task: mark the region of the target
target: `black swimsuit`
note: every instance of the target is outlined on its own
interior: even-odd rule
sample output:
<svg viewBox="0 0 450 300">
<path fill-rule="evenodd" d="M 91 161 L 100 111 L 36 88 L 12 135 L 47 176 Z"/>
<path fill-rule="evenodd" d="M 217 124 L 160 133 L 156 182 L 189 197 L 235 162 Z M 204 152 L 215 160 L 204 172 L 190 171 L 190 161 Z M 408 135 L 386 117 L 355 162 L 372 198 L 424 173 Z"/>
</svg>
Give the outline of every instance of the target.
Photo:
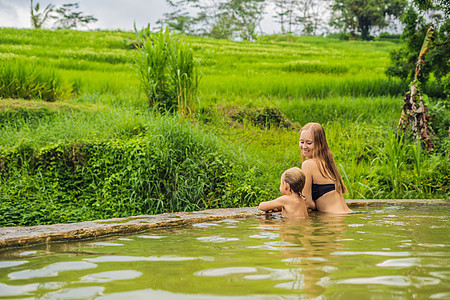
<svg viewBox="0 0 450 300">
<path fill-rule="evenodd" d="M 323 195 L 334 190 L 335 190 L 335 184 L 314 184 L 313 182 L 311 190 L 312 194 L 312 198 L 314 202 Z"/>
</svg>

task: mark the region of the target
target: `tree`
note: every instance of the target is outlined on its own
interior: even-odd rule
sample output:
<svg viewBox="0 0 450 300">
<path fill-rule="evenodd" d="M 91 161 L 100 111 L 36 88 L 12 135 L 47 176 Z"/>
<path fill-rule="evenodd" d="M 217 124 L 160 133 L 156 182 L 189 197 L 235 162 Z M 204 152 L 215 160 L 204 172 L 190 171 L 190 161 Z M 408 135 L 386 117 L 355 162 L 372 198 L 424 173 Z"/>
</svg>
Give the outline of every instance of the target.
<svg viewBox="0 0 450 300">
<path fill-rule="evenodd" d="M 256 34 L 256 30 L 260 25 L 263 15 L 266 0 L 166 0 L 169 5 L 175 9 L 172 13 L 165 15 L 165 19 L 159 22 L 169 25 L 172 28 L 185 32 L 194 33 L 215 38 L 232 38 L 235 33 L 239 34 L 242 39 L 249 40 L 253 39 Z M 188 11 L 197 11 L 197 16 L 190 16 Z"/>
<path fill-rule="evenodd" d="M 441 98 L 447 98 L 450 94 L 450 77 L 449 73 L 450 69 L 450 2 L 443 0 L 416 0 L 413 4 L 409 6 L 401 20 L 405 27 L 403 31 L 402 38 L 406 43 L 404 46 L 391 52 L 391 59 L 392 65 L 386 70 L 386 74 L 391 77 L 397 77 L 406 81 L 410 81 L 414 79 L 416 66 L 416 61 L 421 49 L 423 41 L 429 28 L 433 27 L 435 33 L 432 41 L 433 45 L 430 49 L 428 54 L 426 63 L 422 66 L 421 71 L 417 79 L 424 87 L 427 91 L 427 84 L 430 79 L 434 77 L 434 90 L 442 92 L 435 95 Z M 433 92 L 429 87 L 429 92 Z"/>
<path fill-rule="evenodd" d="M 251 40 L 255 38 L 256 34 L 256 29 L 260 24 L 263 17 L 264 8 L 265 4 L 265 0 L 232 0 L 221 3 L 219 7 L 221 11 L 221 18 L 229 18 L 232 22 L 234 31 L 239 33 L 242 39 L 247 40 Z"/>
<path fill-rule="evenodd" d="M 275 7 L 274 11 L 275 15 L 273 16 L 280 25 L 282 34 L 289 33 L 293 33 L 296 31 L 301 31 L 301 33 L 308 35 L 314 34 L 323 23 L 323 19 L 324 11 L 329 8 L 328 4 L 329 0 L 272 0 Z"/>
<path fill-rule="evenodd" d="M 320 26 L 324 23 L 323 18 L 324 12 L 327 8 L 328 1 L 320 0 L 298 0 L 298 7 L 299 13 L 296 19 L 297 23 L 302 26 L 302 33 L 308 35 L 312 35 L 316 33 Z"/>
<path fill-rule="evenodd" d="M 296 17 L 297 12 L 298 0 L 273 0 L 275 7 L 275 15 L 274 17 L 281 26 L 281 33 L 283 34 L 288 33 L 292 33 L 292 25 L 295 25 Z"/>
<path fill-rule="evenodd" d="M 190 33 L 191 31 L 191 27 L 194 23 L 193 17 L 189 16 L 188 10 L 189 4 L 197 2 L 199 0 L 166 0 L 167 4 L 172 8 L 172 11 L 164 14 L 164 20 L 158 20 L 157 24 L 166 24 L 171 28 L 179 32 Z"/>
<path fill-rule="evenodd" d="M 389 77 L 397 77 L 405 81 L 411 81 L 411 93 L 405 97 L 406 113 L 417 110 L 421 113 L 427 111 L 426 105 L 430 106 L 431 114 L 427 117 L 431 119 L 433 129 L 439 139 L 446 142 L 442 142 L 436 145 L 448 153 L 448 129 L 450 125 L 450 115 L 447 108 L 450 94 L 450 2 L 443 0 L 414 0 L 408 8 L 401 20 L 404 26 L 402 37 L 405 42 L 404 46 L 391 52 L 391 59 L 392 65 L 387 68 L 386 73 Z M 419 101 L 414 105 L 410 105 L 414 93 Z M 412 128 L 413 133 L 418 131 L 422 136 L 422 124 L 417 129 Z M 405 122 L 401 121 L 398 127 L 408 127 L 403 125 L 409 125 L 409 120 Z M 433 146 L 429 140 L 425 139 L 429 151 Z M 429 45 L 426 51 L 422 50 L 425 44 Z M 422 94 L 428 95 L 427 99 L 422 99 Z M 423 109 L 420 102 L 424 102 Z"/>
<path fill-rule="evenodd" d="M 49 3 L 41 13 L 40 11 L 40 7 L 39 3 L 36 3 L 36 5 L 33 4 L 33 0 L 31 0 L 30 6 L 31 22 L 33 28 L 36 29 L 41 29 L 44 23 L 49 19 L 50 15 L 54 8 L 54 5 L 50 4 Z"/>
<path fill-rule="evenodd" d="M 60 29 L 75 29 L 81 26 L 85 26 L 90 23 L 98 21 L 99 20 L 91 15 L 83 15 L 83 13 L 78 11 L 79 5 L 78 3 L 67 3 L 69 4 L 64 4 L 60 7 L 55 10 L 55 14 L 51 17 L 56 20 L 55 24 L 55 28 Z"/>
<path fill-rule="evenodd" d="M 395 18 L 400 16 L 404 8 L 407 4 L 407 0 L 334 0 L 332 6 L 332 17 L 329 24 L 331 25 L 344 30 L 345 33 L 348 29 L 351 33 L 360 32 L 362 39 L 366 40 L 370 39 L 370 31 L 375 28 L 380 29 L 385 28 L 388 24 L 388 18 L 393 17 Z"/>
</svg>

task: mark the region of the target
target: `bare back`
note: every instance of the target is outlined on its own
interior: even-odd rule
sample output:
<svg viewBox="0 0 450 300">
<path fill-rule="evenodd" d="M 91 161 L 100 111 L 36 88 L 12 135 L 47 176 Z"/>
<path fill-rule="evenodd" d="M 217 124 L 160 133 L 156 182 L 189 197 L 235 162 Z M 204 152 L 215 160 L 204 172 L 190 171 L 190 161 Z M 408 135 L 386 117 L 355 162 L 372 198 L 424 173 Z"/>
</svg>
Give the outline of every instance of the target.
<svg viewBox="0 0 450 300">
<path fill-rule="evenodd" d="M 281 197 L 285 197 L 284 201 L 284 204 L 282 208 L 282 217 L 285 217 L 291 219 L 295 219 L 306 218 L 308 215 L 305 200 L 294 193 L 294 194 L 283 196 Z"/>
<path fill-rule="evenodd" d="M 303 190 L 303 194 L 306 198 L 306 203 L 309 208 L 328 213 L 339 214 L 348 213 L 352 211 L 346 204 L 342 193 L 334 189 L 325 193 L 316 199 L 313 199 L 313 185 L 336 185 L 334 180 L 323 176 L 319 169 L 318 162 L 316 159 L 312 158 L 303 162 L 302 169 L 306 176 L 305 186 Z"/>
</svg>

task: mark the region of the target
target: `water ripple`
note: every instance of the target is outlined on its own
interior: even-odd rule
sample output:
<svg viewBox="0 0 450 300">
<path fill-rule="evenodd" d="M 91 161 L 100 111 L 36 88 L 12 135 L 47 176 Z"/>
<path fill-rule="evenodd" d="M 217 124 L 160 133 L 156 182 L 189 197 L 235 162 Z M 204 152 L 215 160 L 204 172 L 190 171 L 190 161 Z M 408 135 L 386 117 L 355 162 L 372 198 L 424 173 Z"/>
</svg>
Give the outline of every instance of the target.
<svg viewBox="0 0 450 300">
<path fill-rule="evenodd" d="M 26 295 L 37 290 L 39 285 L 39 284 L 36 283 L 24 285 L 9 285 L 1 283 L 0 284 L 0 297 L 6 297 Z"/>
<path fill-rule="evenodd" d="M 339 284 L 365 284 L 363 285 L 372 284 L 377 284 L 381 285 L 390 286 L 404 287 L 411 286 L 420 287 L 428 285 L 436 285 L 442 283 L 439 279 L 427 277 L 411 277 L 396 275 L 392 276 L 382 276 L 363 278 L 354 278 L 342 280 L 338 281 Z"/>
<path fill-rule="evenodd" d="M 98 286 L 91 286 L 89 287 L 69 288 L 54 292 L 48 293 L 42 297 L 38 298 L 43 300 L 48 299 L 57 299 L 61 300 L 70 299 L 93 299 L 100 295 L 102 295 L 106 287 Z"/>
<path fill-rule="evenodd" d="M 2 268 L 6 268 L 13 267 L 21 265 L 28 263 L 28 261 L 0 261 L 0 269 Z"/>
<path fill-rule="evenodd" d="M 192 225 L 193 227 L 200 228 L 206 228 L 216 226 L 220 226 L 219 224 L 213 223 L 209 223 L 205 222 L 203 223 L 197 223 Z"/>
<path fill-rule="evenodd" d="M 142 273 L 137 271 L 131 270 L 121 270 L 119 271 L 110 271 L 98 273 L 91 274 L 81 277 L 80 281 L 85 282 L 90 282 L 101 283 L 119 280 L 128 280 L 137 278 L 143 275 L 142 274 Z"/>
<path fill-rule="evenodd" d="M 334 251 L 336 252 L 332 252 L 331 255 L 345 256 L 350 255 L 365 255 L 384 256 L 411 256 L 411 253 L 409 252 L 390 252 L 372 251 Z"/>
<path fill-rule="evenodd" d="M 45 277 L 51 277 L 58 276 L 59 272 L 66 271 L 74 271 L 95 268 L 98 266 L 92 263 L 81 261 L 74 261 L 72 262 L 61 262 L 52 264 L 45 267 L 41 269 L 31 269 L 15 272 L 8 274 L 8 277 L 13 280 L 24 279 L 38 278 Z"/>
<path fill-rule="evenodd" d="M 144 257 L 142 256 L 99 256 L 101 257 L 92 258 L 88 258 L 82 259 L 85 261 L 98 263 L 101 262 L 131 262 L 148 261 L 152 262 L 157 261 L 186 261 L 200 259 L 202 258 L 192 257 L 169 256 L 159 256 L 161 257 L 155 256 Z"/>
<path fill-rule="evenodd" d="M 160 239 L 164 238 L 164 236 L 150 235 L 139 235 L 141 236 L 137 236 L 137 238 L 148 239 Z"/>
<path fill-rule="evenodd" d="M 270 232 L 263 232 L 256 234 L 248 236 L 251 238 L 260 239 L 274 239 L 279 238 L 279 234 Z"/>
<path fill-rule="evenodd" d="M 203 237 L 195 238 L 198 240 L 202 242 L 222 243 L 227 242 L 234 241 L 238 241 L 241 239 L 237 238 L 229 238 L 218 236 L 209 236 L 207 237 Z"/>
<path fill-rule="evenodd" d="M 430 296 L 429 299 L 450 299 L 450 292 L 445 292 L 441 293 L 437 293 Z"/>
<path fill-rule="evenodd" d="M 215 268 L 202 270 L 194 273 L 195 276 L 214 277 L 219 277 L 237 274 L 251 273 L 255 273 L 259 270 L 258 269 L 254 267 L 230 267 L 226 268 Z"/>
<path fill-rule="evenodd" d="M 91 243 L 91 245 L 98 246 L 122 246 L 124 245 L 119 243 L 103 242 L 94 242 L 96 243 Z"/>
<path fill-rule="evenodd" d="M 168 291 L 149 289 L 144 289 L 142 290 L 138 290 L 127 292 L 121 292 L 109 294 L 96 298 L 96 300 L 114 300 L 131 299 L 136 300 L 159 299 L 182 300 L 267 300 L 278 299 L 291 300 L 298 299 L 298 295 L 290 296 L 292 295 L 286 295 L 282 297 L 274 297 L 274 295 L 262 295 L 234 296 L 226 295 L 228 296 L 223 296 L 207 294 L 190 294 L 176 293 Z"/>
</svg>

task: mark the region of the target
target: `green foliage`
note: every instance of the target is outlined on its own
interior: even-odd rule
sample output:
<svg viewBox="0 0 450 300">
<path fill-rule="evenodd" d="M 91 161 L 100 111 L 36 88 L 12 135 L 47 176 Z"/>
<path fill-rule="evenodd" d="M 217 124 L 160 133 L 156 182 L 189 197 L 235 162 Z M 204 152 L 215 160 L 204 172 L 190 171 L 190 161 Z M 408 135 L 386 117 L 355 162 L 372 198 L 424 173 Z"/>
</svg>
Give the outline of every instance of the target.
<svg viewBox="0 0 450 300">
<path fill-rule="evenodd" d="M 434 47 L 428 52 L 425 58 L 425 63 L 422 67 L 418 79 L 422 83 L 423 93 L 433 97 L 446 99 L 450 95 L 446 86 L 446 77 L 449 73 L 450 67 L 450 46 L 449 39 L 450 19 L 444 17 L 444 20 L 436 19 L 438 21 L 430 22 L 424 17 L 425 12 L 418 11 L 414 6 L 410 6 L 402 17 L 402 21 L 405 26 L 403 33 L 403 39 L 406 41 L 406 45 L 391 52 L 391 61 L 392 65 L 387 68 L 386 74 L 391 77 L 398 77 L 405 81 L 409 82 L 414 79 L 416 64 L 427 30 L 432 26 L 435 30 L 433 43 Z"/>
<path fill-rule="evenodd" d="M 363 40 L 370 40 L 370 31 L 374 28 L 382 29 L 388 25 L 387 18 L 388 16 L 397 17 L 402 13 L 403 9 L 407 4 L 407 1 L 403 0 L 368 0 L 364 1 L 352 0 L 335 0 L 332 5 L 333 15 L 330 24 L 340 29 L 345 33 L 347 29 L 353 32 L 357 31 L 360 33 Z"/>
<path fill-rule="evenodd" d="M 388 76 L 401 78 L 404 82 L 411 82 L 415 79 L 416 65 L 426 35 L 429 28 L 433 27 L 435 31 L 431 41 L 431 50 L 427 51 L 423 57 L 424 61 L 421 65 L 420 73 L 417 76 L 419 90 L 423 96 L 425 104 L 430 110 L 430 120 L 431 126 L 438 139 L 435 141 L 438 153 L 448 153 L 449 136 L 448 133 L 450 115 L 447 108 L 449 104 L 448 101 L 450 94 L 450 90 L 448 86 L 450 75 L 450 19 L 448 18 L 448 3 L 437 1 L 413 1 L 403 16 L 402 21 L 405 26 L 403 33 L 403 38 L 406 42 L 406 45 L 391 52 L 391 61 L 392 65 L 387 68 L 386 73 Z M 433 18 L 425 17 L 432 12 Z M 442 18 L 442 13 L 447 14 Z"/>
<path fill-rule="evenodd" d="M 254 40 L 256 37 L 256 29 L 259 23 L 262 19 L 265 4 L 265 0 L 231 0 L 219 4 L 219 12 L 218 17 L 219 27 L 222 19 L 226 19 L 225 24 L 231 24 L 231 31 L 238 33 L 243 40 Z"/>
<path fill-rule="evenodd" d="M 197 90 L 199 83 L 200 75 L 189 44 L 185 41 L 177 40 L 172 36 L 167 28 L 165 32 L 161 29 L 159 33 L 150 33 L 147 39 L 144 39 L 143 46 L 137 51 L 135 62 L 139 78 L 144 91 L 152 107 L 161 108 L 165 110 L 173 110 L 177 105 L 181 114 L 190 114 L 193 110 L 197 94 Z"/>
<path fill-rule="evenodd" d="M 294 129 L 300 130 L 299 124 L 294 124 L 288 120 L 278 108 L 266 107 L 262 108 L 248 107 L 243 107 L 235 111 L 231 110 L 230 115 L 231 120 L 238 122 L 242 124 L 248 122 L 252 124 L 261 128 L 265 128 L 269 129 L 275 127 Z"/>
<path fill-rule="evenodd" d="M 438 163 L 439 160 L 446 160 L 439 154 L 428 156 L 419 144 L 410 144 L 404 137 L 389 133 L 388 140 L 383 148 L 378 148 L 380 155 L 380 159 L 372 162 L 372 166 L 376 173 L 375 177 L 382 188 L 379 191 L 381 197 L 398 198 L 418 198 L 431 193 L 441 194 L 445 197 L 448 197 L 449 190 L 446 186 L 450 183 L 448 174 L 449 162 Z"/>
<path fill-rule="evenodd" d="M 22 61 L 14 59 L 6 60 L 0 60 L 0 98 L 14 98 L 33 99 L 35 98 L 47 101 L 55 101 L 62 98 L 66 98 L 70 96 L 71 92 L 70 86 L 63 81 L 60 76 L 57 75 L 54 70 L 40 67 L 35 63 L 26 63 Z"/>
<path fill-rule="evenodd" d="M 205 133 L 186 122 L 174 118 L 166 117 L 159 119 L 155 119 L 147 129 L 148 134 L 127 139 L 116 139 L 105 141 L 90 141 L 83 143 L 58 143 L 36 148 L 31 143 L 24 141 L 9 149 L 2 148 L 0 158 L 1 181 L 0 190 L 0 222 L 1 226 L 46 224 L 62 222 L 73 222 L 92 219 L 120 217 L 142 214 L 151 214 L 174 211 L 189 211 L 210 208 L 255 205 L 266 192 L 257 185 L 261 174 L 256 164 L 247 164 L 244 157 L 238 158 L 212 135 Z"/>
</svg>

